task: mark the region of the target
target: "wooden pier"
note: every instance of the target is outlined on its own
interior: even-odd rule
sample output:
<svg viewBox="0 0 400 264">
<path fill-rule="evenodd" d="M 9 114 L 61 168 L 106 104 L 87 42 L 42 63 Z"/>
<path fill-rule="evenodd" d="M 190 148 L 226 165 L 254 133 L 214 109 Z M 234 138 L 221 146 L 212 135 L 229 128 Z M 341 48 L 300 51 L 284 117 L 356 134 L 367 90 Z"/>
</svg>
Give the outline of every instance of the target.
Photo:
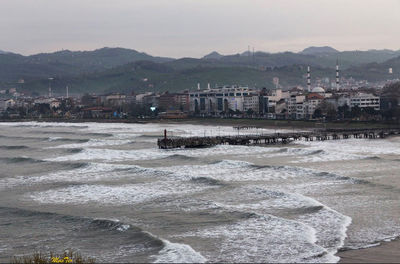
<svg viewBox="0 0 400 264">
<path fill-rule="evenodd" d="M 300 132 L 273 133 L 269 134 L 245 135 L 230 136 L 198 137 L 167 137 L 167 132 L 165 129 L 163 138 L 158 139 L 158 147 L 162 149 L 183 148 L 196 148 L 209 147 L 222 144 L 235 145 L 255 145 L 264 144 L 268 145 L 275 144 L 286 144 L 292 141 L 302 140 L 309 141 L 313 141 L 336 140 L 354 138 L 364 138 L 371 139 L 384 138 L 392 135 L 396 135 L 400 134 L 400 128 L 392 129 L 385 129 L 331 129 Z"/>
</svg>

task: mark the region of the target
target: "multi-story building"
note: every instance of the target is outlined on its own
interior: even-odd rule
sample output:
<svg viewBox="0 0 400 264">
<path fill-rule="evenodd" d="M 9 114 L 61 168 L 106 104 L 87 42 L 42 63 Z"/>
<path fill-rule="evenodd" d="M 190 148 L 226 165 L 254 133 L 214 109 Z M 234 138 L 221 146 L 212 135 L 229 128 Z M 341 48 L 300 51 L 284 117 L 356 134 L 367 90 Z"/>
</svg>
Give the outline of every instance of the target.
<svg viewBox="0 0 400 264">
<path fill-rule="evenodd" d="M 0 99 L 0 111 L 4 111 L 8 109 L 6 108 L 13 107 L 16 103 L 14 99 Z"/>
<path fill-rule="evenodd" d="M 243 111 L 253 110 L 253 112 L 257 113 L 259 112 L 260 100 L 259 102 L 260 96 L 258 95 L 246 95 L 248 96 L 244 96 L 243 105 Z"/>
<path fill-rule="evenodd" d="M 307 95 L 306 100 L 303 104 L 303 112 L 297 115 L 297 119 L 311 119 L 315 111 L 320 105 L 324 99 L 324 96 L 320 94 L 316 93 L 311 93 Z"/>
<path fill-rule="evenodd" d="M 305 100 L 305 95 L 299 94 L 291 94 L 290 97 L 286 99 L 287 105 L 287 113 L 289 118 L 297 119 L 298 113 L 303 111 L 303 103 Z M 300 119 L 304 118 L 302 117 L 298 118 Z"/>
<path fill-rule="evenodd" d="M 270 113 L 276 113 L 276 109 L 277 101 L 278 103 L 281 99 L 285 99 L 289 98 L 290 94 L 289 91 L 282 91 L 282 89 L 274 89 L 269 92 L 268 96 L 263 96 L 262 101 L 263 105 L 262 103 L 263 108 L 261 109 L 260 109 L 263 114 Z"/>
<path fill-rule="evenodd" d="M 161 95 L 160 94 L 158 106 L 163 109 L 166 110 L 180 110 L 186 112 L 188 112 L 190 107 L 189 104 L 190 100 L 189 99 L 189 93 L 169 93 L 167 92 Z"/>
<path fill-rule="evenodd" d="M 379 97 L 372 94 L 362 93 L 358 93 L 351 96 L 350 97 L 350 107 L 352 108 L 356 106 L 357 106 L 361 108 L 365 108 L 370 107 L 375 109 L 376 110 L 380 110 L 380 99 Z"/>
<path fill-rule="evenodd" d="M 223 112 L 227 113 L 229 110 L 242 112 L 247 110 L 251 108 L 255 112 L 259 110 L 259 101 L 254 97 L 259 96 L 259 92 L 255 90 L 248 87 L 234 86 L 223 86 L 216 88 L 211 88 L 204 90 L 193 92 L 190 93 L 190 111 L 200 114 L 220 114 Z"/>
</svg>

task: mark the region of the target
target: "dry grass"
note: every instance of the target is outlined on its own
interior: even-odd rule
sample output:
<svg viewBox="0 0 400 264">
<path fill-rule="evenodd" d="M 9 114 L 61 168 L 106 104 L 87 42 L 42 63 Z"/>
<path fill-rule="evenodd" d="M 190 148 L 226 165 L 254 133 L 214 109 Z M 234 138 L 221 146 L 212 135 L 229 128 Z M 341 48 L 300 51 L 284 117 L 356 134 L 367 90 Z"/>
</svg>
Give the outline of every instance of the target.
<svg viewBox="0 0 400 264">
<path fill-rule="evenodd" d="M 87 264 L 85 263 L 91 264 L 95 263 L 95 259 L 88 257 L 89 258 L 82 257 L 80 253 L 75 252 L 71 250 L 67 250 L 60 254 L 49 253 L 51 254 L 44 254 L 40 252 L 25 256 L 19 257 L 14 257 L 11 261 L 11 263 L 16 264 L 37 264 L 58 263 L 81 264 Z"/>
</svg>

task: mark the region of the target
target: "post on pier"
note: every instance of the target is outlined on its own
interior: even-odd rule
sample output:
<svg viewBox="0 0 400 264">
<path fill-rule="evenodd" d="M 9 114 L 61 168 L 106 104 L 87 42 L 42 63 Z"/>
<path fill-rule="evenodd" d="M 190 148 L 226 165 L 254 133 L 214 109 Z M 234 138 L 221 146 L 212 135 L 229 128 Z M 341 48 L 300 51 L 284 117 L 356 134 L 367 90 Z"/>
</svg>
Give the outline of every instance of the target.
<svg viewBox="0 0 400 264">
<path fill-rule="evenodd" d="M 167 147 L 167 131 L 168 130 L 164 129 L 164 143 L 166 149 Z"/>
</svg>

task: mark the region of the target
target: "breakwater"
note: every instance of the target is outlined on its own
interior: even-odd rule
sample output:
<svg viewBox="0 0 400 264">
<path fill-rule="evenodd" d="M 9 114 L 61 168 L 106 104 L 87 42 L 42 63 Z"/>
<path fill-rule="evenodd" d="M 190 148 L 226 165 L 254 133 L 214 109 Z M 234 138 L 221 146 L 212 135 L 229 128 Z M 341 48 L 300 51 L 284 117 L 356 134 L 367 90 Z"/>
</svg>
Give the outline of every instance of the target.
<svg viewBox="0 0 400 264">
<path fill-rule="evenodd" d="M 167 137 L 167 131 L 164 132 L 164 137 L 158 139 L 158 147 L 162 149 L 181 148 L 194 148 L 209 147 L 222 144 L 235 145 L 281 144 L 285 144 L 294 141 L 301 140 L 310 141 L 337 140 L 353 138 L 364 138 L 373 139 L 384 138 L 392 135 L 396 135 L 400 134 L 400 128 L 390 129 L 381 128 L 381 129 L 372 129 L 329 129 L 298 132 L 277 133 L 250 135 L 224 136 L 185 137 Z"/>
</svg>

